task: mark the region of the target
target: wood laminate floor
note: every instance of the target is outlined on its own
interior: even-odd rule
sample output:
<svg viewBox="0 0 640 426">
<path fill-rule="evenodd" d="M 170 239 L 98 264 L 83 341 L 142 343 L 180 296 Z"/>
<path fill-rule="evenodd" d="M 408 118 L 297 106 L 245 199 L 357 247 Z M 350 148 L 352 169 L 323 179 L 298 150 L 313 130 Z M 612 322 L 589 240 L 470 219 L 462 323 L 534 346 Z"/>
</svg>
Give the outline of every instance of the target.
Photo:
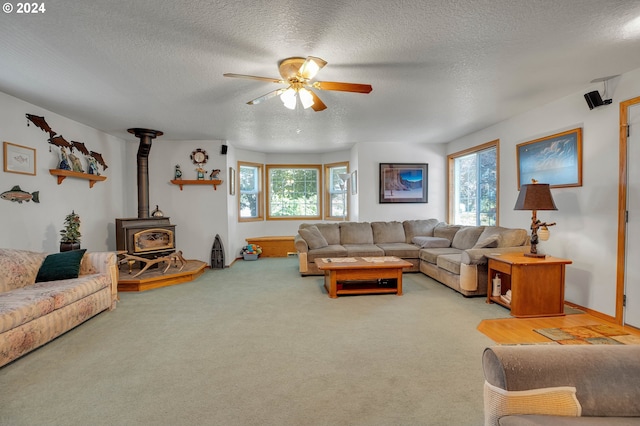
<svg viewBox="0 0 640 426">
<path fill-rule="evenodd" d="M 535 332 L 534 329 L 568 327 L 601 324 L 605 324 L 619 329 L 624 332 L 640 336 L 640 330 L 630 327 L 623 327 L 586 313 L 584 314 L 574 314 L 556 317 L 524 318 L 513 318 L 493 319 L 483 320 L 477 328 L 478 330 L 499 344 L 537 343 L 550 342 L 551 340 Z"/>
</svg>

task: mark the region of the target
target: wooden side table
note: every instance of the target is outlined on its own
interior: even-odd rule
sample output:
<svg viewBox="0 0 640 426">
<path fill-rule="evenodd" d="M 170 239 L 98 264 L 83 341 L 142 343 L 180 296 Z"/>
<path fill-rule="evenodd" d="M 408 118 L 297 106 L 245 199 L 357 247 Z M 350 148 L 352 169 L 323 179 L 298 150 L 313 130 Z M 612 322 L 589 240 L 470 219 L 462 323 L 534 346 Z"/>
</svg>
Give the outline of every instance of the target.
<svg viewBox="0 0 640 426">
<path fill-rule="evenodd" d="M 565 265 L 573 263 L 569 260 L 549 256 L 542 258 L 525 257 L 523 253 L 505 253 L 485 256 L 489 259 L 488 267 L 487 303 L 495 302 L 511 310 L 511 315 L 518 317 L 562 316 L 564 312 Z M 501 296 L 511 289 L 511 299 L 510 303 L 499 296 L 492 296 L 492 282 L 496 274 L 500 274 L 501 282 Z"/>
</svg>

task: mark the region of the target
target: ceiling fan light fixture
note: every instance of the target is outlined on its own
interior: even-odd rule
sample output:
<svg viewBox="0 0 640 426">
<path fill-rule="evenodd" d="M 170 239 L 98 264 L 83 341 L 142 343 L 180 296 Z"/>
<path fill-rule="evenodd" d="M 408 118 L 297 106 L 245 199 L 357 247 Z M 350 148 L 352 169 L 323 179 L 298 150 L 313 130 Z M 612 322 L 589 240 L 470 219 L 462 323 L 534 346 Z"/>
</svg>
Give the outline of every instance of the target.
<svg viewBox="0 0 640 426">
<path fill-rule="evenodd" d="M 280 98 L 286 108 L 293 110 L 296 108 L 296 91 L 292 88 L 288 88 L 287 90 L 280 95 Z"/>
<path fill-rule="evenodd" d="M 299 71 L 300 75 L 307 79 L 313 79 L 316 75 L 320 69 L 320 66 L 311 58 L 305 61 L 305 62 Z"/>
<path fill-rule="evenodd" d="M 303 88 L 298 91 L 298 92 L 303 108 L 306 109 L 310 107 L 314 104 L 314 101 L 313 96 L 310 91 L 304 88 Z"/>
<path fill-rule="evenodd" d="M 251 106 L 275 97 L 279 95 L 286 108 L 295 110 L 297 106 L 299 93 L 300 102 L 305 109 L 312 108 L 315 112 L 324 111 L 327 107 L 314 90 L 359 93 L 367 94 L 373 90 L 370 84 L 351 83 L 328 81 L 311 81 L 321 69 L 327 65 L 326 61 L 318 57 L 309 56 L 305 57 L 291 57 L 281 60 L 278 64 L 278 69 L 282 79 L 275 78 L 229 73 L 222 74 L 226 77 L 242 78 L 281 84 L 289 86 L 280 88 L 247 102 Z"/>
</svg>

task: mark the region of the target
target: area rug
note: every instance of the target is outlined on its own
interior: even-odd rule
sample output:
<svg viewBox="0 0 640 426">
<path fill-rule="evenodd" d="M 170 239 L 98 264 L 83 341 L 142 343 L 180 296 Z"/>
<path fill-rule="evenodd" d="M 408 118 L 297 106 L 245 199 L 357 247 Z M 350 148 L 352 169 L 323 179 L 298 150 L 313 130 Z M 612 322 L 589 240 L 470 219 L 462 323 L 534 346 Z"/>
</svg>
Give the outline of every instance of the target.
<svg viewBox="0 0 640 426">
<path fill-rule="evenodd" d="M 557 328 L 534 329 L 534 331 L 546 337 L 559 344 L 566 345 L 606 344 L 614 345 L 625 344 L 640 344 L 640 336 L 631 335 L 615 327 L 603 324 L 595 324 L 593 325 Z"/>
</svg>

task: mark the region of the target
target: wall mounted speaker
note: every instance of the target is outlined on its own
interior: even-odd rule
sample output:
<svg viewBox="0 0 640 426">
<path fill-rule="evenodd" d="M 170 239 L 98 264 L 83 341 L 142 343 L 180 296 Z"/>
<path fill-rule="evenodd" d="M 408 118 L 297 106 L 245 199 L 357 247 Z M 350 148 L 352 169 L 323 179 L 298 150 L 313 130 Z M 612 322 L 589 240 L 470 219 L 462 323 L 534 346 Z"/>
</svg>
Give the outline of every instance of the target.
<svg viewBox="0 0 640 426">
<path fill-rule="evenodd" d="M 222 145 L 221 146 L 221 155 L 226 155 L 227 153 L 228 146 L 224 144 Z"/>
<path fill-rule="evenodd" d="M 584 95 L 586 101 L 590 109 L 593 109 L 600 106 L 604 105 L 604 103 L 598 91 L 593 91 Z"/>
</svg>

